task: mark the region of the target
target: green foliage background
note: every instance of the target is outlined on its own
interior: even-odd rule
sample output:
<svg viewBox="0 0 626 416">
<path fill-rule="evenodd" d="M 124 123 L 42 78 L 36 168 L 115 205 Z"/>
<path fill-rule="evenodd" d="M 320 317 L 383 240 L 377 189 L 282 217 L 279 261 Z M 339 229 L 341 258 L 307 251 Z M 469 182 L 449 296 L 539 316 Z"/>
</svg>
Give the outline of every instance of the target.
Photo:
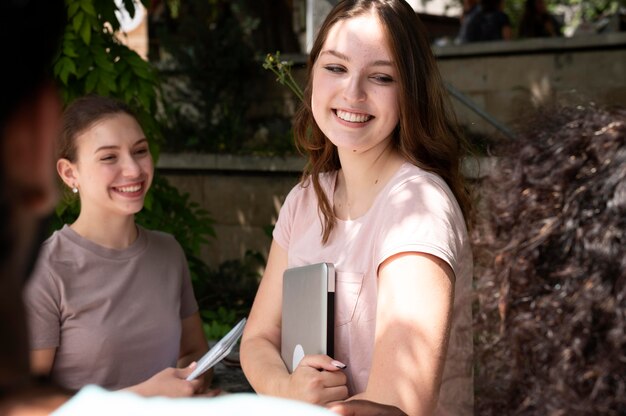
<svg viewBox="0 0 626 416">
<path fill-rule="evenodd" d="M 544 0 L 547 7 L 550 12 L 555 13 L 559 6 L 571 7 L 574 11 L 571 22 L 565 22 L 572 27 L 576 27 L 583 22 L 594 22 L 604 15 L 611 13 L 615 13 L 620 6 L 624 7 L 626 4 L 625 0 Z M 511 19 L 514 28 L 517 28 L 523 14 L 526 0 L 505 0 L 505 10 Z"/>
<path fill-rule="evenodd" d="M 160 70 L 167 118 L 165 129 L 168 139 L 164 145 L 169 152 L 194 151 L 208 153 L 251 154 L 282 154 L 294 152 L 290 120 L 286 117 L 264 117 L 255 98 L 268 94 L 260 89 L 268 86 L 262 81 L 265 76 L 254 44 L 253 33 L 261 21 L 249 9 L 250 0 L 186 0 L 181 2 L 171 0 L 165 14 L 153 26 L 153 36 L 158 39 L 158 50 L 150 56 Z"/>
</svg>

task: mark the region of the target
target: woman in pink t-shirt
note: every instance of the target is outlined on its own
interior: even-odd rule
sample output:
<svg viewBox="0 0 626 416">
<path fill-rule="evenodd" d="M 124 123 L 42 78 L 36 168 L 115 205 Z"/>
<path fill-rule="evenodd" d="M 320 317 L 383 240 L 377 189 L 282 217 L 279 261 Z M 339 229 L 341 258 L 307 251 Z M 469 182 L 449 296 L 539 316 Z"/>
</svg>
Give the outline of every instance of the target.
<svg viewBox="0 0 626 416">
<path fill-rule="evenodd" d="M 241 355 L 243 370 L 258 393 L 288 397 L 325 405 L 347 399 L 362 399 L 392 405 L 411 415 L 433 414 L 471 414 L 473 409 L 471 311 L 472 258 L 465 221 L 470 211 L 470 199 L 459 167 L 464 144 L 446 104 L 444 88 L 423 26 L 410 6 L 403 0 L 352 0 L 339 2 L 326 18 L 311 49 L 305 99 L 295 121 L 296 141 L 309 157 L 302 181 L 289 193 L 279 215 L 266 269 L 243 336 Z M 333 263 L 336 269 L 335 356 L 307 355 L 290 375 L 280 357 L 282 276 L 286 268 L 321 262 Z"/>
<path fill-rule="evenodd" d="M 189 382 L 184 379 L 194 368 L 193 362 L 208 350 L 191 284 L 187 263 L 181 247 L 171 235 L 142 228 L 135 224 L 135 214 L 143 208 L 144 200 L 152 182 L 154 170 L 148 139 L 130 109 L 118 100 L 93 95 L 77 99 L 64 111 L 57 170 L 62 180 L 80 199 L 80 212 L 76 221 L 57 231 L 43 244 L 37 264 L 25 293 L 31 338 L 31 361 L 34 372 L 49 376 L 58 384 L 69 389 L 79 389 L 88 384 L 97 384 L 113 390 L 125 388 L 144 395 L 189 396 L 203 388 L 203 378 Z"/>
</svg>

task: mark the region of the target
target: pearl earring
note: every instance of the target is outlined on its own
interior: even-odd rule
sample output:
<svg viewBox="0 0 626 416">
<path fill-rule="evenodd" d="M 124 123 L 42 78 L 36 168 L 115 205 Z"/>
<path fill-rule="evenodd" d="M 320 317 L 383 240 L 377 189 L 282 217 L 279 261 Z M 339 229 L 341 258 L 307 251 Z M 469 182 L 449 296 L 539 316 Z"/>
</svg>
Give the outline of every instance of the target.
<svg viewBox="0 0 626 416">
<path fill-rule="evenodd" d="M 74 194 L 78 193 L 78 189 L 75 185 L 72 189 L 72 191 Z"/>
</svg>

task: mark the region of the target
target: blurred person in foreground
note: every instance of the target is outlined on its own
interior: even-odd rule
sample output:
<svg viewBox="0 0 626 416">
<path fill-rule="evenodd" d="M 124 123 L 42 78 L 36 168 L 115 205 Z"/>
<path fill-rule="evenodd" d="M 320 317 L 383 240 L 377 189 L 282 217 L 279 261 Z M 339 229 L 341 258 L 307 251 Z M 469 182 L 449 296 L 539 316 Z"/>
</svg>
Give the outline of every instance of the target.
<svg viewBox="0 0 626 416">
<path fill-rule="evenodd" d="M 603 110 L 590 105 L 584 108 L 565 108 L 543 111 L 528 123 L 533 129 L 504 146 L 496 173 L 483 186 L 487 216 L 476 229 L 477 265 L 485 267 L 477 271 L 479 302 L 476 330 L 477 338 L 476 413 L 481 415 L 572 414 L 626 415 L 626 192 L 626 109 Z"/>
<path fill-rule="evenodd" d="M 61 104 L 55 88 L 50 79 L 50 64 L 56 52 L 65 23 L 65 9 L 61 0 L 37 1 L 3 0 L 0 6 L 3 22 L 0 28 L 3 55 L 6 59 L 0 79 L 2 94 L 0 113 L 0 217 L 2 221 L 0 228 L 0 349 L 0 414 L 8 413 L 10 407 L 14 412 L 22 411 L 26 414 L 36 414 L 34 409 L 55 407 L 64 400 L 65 393 L 31 377 L 29 371 L 28 345 L 24 311 L 20 295 L 22 287 L 36 257 L 39 245 L 46 233 L 48 217 L 56 202 L 54 167 L 55 140 L 60 124 Z"/>
<path fill-rule="evenodd" d="M 5 0 L 0 3 L 0 15 L 7 17 L 0 27 L 0 39 L 4 55 L 13 59 L 11 63 L 3 66 L 2 87 L 3 95 L 0 107 L 0 210 L 3 223 L 0 229 L 0 376 L 0 414 L 4 416 L 52 414 L 56 415 L 113 414 L 117 416 L 143 414 L 160 415 L 183 414 L 230 415 L 251 413 L 263 415 L 289 414 L 310 415 L 332 415 L 327 409 L 293 401 L 243 394 L 236 394 L 210 399 L 193 399 L 144 398 L 129 392 L 108 392 L 96 386 L 89 386 L 77 392 L 62 390 L 45 379 L 36 379 L 30 375 L 26 321 L 21 296 L 21 291 L 38 253 L 39 247 L 48 232 L 47 221 L 57 201 L 55 166 L 55 147 L 61 119 L 61 103 L 51 76 L 51 64 L 57 51 L 66 20 L 66 12 L 63 0 Z M 332 410 L 345 415 L 399 415 L 398 409 L 369 402 L 356 402 L 336 405 Z"/>
</svg>

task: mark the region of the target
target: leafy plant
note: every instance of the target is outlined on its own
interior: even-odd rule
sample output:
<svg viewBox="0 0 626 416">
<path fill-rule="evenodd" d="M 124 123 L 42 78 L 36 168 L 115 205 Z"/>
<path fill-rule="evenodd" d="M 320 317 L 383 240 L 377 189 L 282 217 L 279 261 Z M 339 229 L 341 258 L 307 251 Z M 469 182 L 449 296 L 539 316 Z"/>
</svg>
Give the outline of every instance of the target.
<svg viewBox="0 0 626 416">
<path fill-rule="evenodd" d="M 198 281 L 194 288 L 203 320 L 205 322 L 204 329 L 208 339 L 218 339 L 225 335 L 239 319 L 248 315 L 261 277 L 261 270 L 265 265 L 265 258 L 260 252 L 247 251 L 242 259 L 230 260 L 223 262 L 215 269 L 211 270 L 207 268 L 205 278 Z"/>
<path fill-rule="evenodd" d="M 151 139 L 154 146 L 153 153 L 158 154 L 158 146 L 162 140 L 161 130 L 153 115 L 156 113 L 159 82 L 155 69 L 135 52 L 119 42 L 113 34 L 121 27 L 115 15 L 116 7 L 114 2 L 109 0 L 66 0 L 68 16 L 68 23 L 63 37 L 61 51 L 54 65 L 54 74 L 61 83 L 63 100 L 67 103 L 85 94 L 94 93 L 104 96 L 113 96 L 123 100 L 135 110 L 146 133 Z M 134 14 L 135 6 L 133 0 L 124 0 L 124 5 L 129 12 Z M 145 5 L 149 0 L 141 0 Z"/>
<path fill-rule="evenodd" d="M 203 328 L 206 339 L 211 340 L 218 340 L 228 333 L 236 323 L 237 317 L 235 310 L 220 306 L 217 310 L 204 310 L 200 313 L 203 320 Z"/>
<path fill-rule="evenodd" d="M 194 150 L 207 152 L 238 153 L 242 147 L 245 139 L 251 135 L 245 115 L 252 102 L 258 73 L 254 59 L 254 53 L 247 39 L 250 31 L 258 22 L 241 14 L 244 1 L 239 0 L 187 0 L 170 6 L 165 23 L 156 27 L 161 59 L 158 63 L 163 80 L 164 103 L 168 121 L 166 126 L 168 134 L 173 139 L 166 142 L 168 151 Z"/>
<path fill-rule="evenodd" d="M 290 89 L 301 102 L 304 98 L 302 89 L 292 76 L 293 61 L 280 60 L 280 52 L 278 51 L 274 54 L 267 54 L 262 67 L 271 71 L 277 76 L 276 81 Z"/>
</svg>

